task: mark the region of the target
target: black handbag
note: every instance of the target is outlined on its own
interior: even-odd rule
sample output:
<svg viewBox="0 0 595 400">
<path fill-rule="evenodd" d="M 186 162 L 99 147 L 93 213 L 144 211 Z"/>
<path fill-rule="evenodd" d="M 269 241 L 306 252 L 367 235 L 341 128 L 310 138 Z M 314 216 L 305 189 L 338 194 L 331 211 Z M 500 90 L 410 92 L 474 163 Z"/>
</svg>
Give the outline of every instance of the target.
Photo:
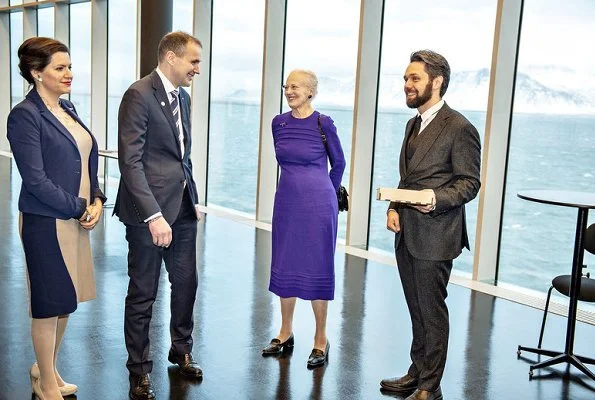
<svg viewBox="0 0 595 400">
<path fill-rule="evenodd" d="M 344 186 L 340 186 L 340 187 L 336 194 L 338 202 L 338 207 L 339 211 L 348 211 L 349 207 L 348 200 L 348 192 Z M 330 159 L 330 155 L 328 151 L 328 146 L 326 136 L 323 131 L 321 124 L 320 118 L 322 114 L 319 114 L 318 119 L 318 127 L 320 131 L 321 137 L 327 153 Z"/>
</svg>

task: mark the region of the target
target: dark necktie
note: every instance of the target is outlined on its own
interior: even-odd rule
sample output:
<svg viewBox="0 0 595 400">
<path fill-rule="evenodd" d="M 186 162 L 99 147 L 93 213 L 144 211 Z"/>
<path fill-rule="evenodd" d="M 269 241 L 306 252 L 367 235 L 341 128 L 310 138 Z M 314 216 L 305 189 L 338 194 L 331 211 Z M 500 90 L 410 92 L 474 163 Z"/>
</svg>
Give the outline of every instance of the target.
<svg viewBox="0 0 595 400">
<path fill-rule="evenodd" d="M 420 131 L 422 119 L 420 115 L 418 115 L 415 120 L 413 128 L 413 138 L 417 137 Z"/>
<path fill-rule="evenodd" d="M 409 145 L 419 134 L 422 120 L 420 115 L 418 115 L 415 119 L 412 130 L 408 142 Z"/>
<path fill-rule="evenodd" d="M 178 138 L 180 142 L 180 146 L 182 155 L 184 154 L 184 141 L 183 134 L 180 128 L 180 112 L 178 96 L 178 91 L 179 90 L 175 89 L 170 92 L 171 96 L 170 103 L 172 110 L 173 116 L 178 132 Z"/>
</svg>

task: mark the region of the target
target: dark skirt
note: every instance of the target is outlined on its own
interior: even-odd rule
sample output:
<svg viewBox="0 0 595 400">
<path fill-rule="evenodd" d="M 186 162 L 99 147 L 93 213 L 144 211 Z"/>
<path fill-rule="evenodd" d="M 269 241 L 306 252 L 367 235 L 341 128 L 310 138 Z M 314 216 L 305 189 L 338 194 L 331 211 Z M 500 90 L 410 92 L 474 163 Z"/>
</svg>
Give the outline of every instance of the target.
<svg viewBox="0 0 595 400">
<path fill-rule="evenodd" d="M 20 222 L 21 238 L 25 254 L 29 282 L 30 300 L 30 310 L 32 318 L 47 318 L 70 314 L 76 310 L 78 302 L 87 300 L 95 297 L 95 288 L 92 270 L 92 263 L 89 243 L 88 232 L 83 230 L 76 220 L 58 220 L 54 218 L 26 213 L 22 213 Z M 82 288 L 79 293 L 77 298 L 77 288 Z M 89 267 L 91 273 L 89 282 Z"/>
</svg>

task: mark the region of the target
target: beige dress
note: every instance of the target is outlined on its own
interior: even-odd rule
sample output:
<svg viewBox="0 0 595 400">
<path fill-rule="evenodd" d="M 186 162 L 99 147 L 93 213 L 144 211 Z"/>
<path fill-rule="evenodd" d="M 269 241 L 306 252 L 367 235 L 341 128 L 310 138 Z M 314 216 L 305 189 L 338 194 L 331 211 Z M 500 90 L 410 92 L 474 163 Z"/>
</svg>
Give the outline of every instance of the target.
<svg viewBox="0 0 595 400">
<path fill-rule="evenodd" d="M 96 297 L 96 292 L 94 279 L 93 264 L 88 230 L 84 229 L 76 219 L 68 220 L 56 220 L 57 227 L 58 239 L 67 268 L 75 288 L 78 302 L 87 301 Z M 81 157 L 81 181 L 79 189 L 79 197 L 87 199 L 87 203 L 91 204 L 90 178 L 88 166 L 89 164 L 89 158 L 92 146 L 92 140 L 89 134 L 79 123 L 72 125 L 67 125 L 66 127 L 74 138 L 78 146 Z"/>
<path fill-rule="evenodd" d="M 71 313 L 76 309 L 77 303 L 89 300 L 96 297 L 93 267 L 89 236 L 89 231 L 83 228 L 77 219 L 62 220 L 44 216 L 20 213 L 19 225 L 27 262 L 28 282 L 31 302 L 30 312 L 33 318 L 47 318 Z M 92 145 L 92 138 L 80 124 L 71 122 L 64 125 L 76 142 L 80 154 L 81 168 L 79 192 L 78 196 L 86 199 L 89 205 L 91 200 L 90 179 L 88 166 Z"/>
</svg>

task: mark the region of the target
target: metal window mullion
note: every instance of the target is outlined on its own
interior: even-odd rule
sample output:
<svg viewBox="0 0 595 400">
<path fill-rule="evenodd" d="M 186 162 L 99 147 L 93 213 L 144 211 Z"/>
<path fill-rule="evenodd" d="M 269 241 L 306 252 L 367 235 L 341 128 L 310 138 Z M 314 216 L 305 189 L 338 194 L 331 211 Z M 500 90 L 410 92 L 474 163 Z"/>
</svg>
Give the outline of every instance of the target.
<svg viewBox="0 0 595 400">
<path fill-rule="evenodd" d="M 267 0 L 265 10 L 264 42 L 263 57 L 261 103 L 259 142 L 256 205 L 256 221 L 271 222 L 273 209 L 274 197 L 277 184 L 278 170 L 271 132 L 271 121 L 281 111 L 282 97 L 281 86 L 283 82 L 284 55 L 287 0 Z"/>
<path fill-rule="evenodd" d="M 368 247 L 371 200 L 371 193 L 374 153 L 374 142 L 376 126 L 381 52 L 384 1 L 370 0 L 361 0 L 360 22 L 356 78 L 351 162 L 350 169 L 350 204 L 347 222 L 346 245 L 364 248 Z"/>
<path fill-rule="evenodd" d="M 91 129 L 98 143 L 99 149 L 105 149 L 107 142 L 107 84 L 108 62 L 107 54 L 108 52 L 108 0 L 93 0 L 91 3 L 91 90 Z M 104 172 L 106 171 L 105 162 L 99 165 L 98 174 L 104 176 L 104 183 L 106 178 Z"/>
<path fill-rule="evenodd" d="M 497 280 L 499 252 L 508 153 L 513 107 L 515 82 L 523 4 L 523 0 L 498 0 L 494 39 L 485 134 L 483 144 L 482 173 L 481 177 L 482 185 L 480 192 L 472 279 L 492 283 Z"/>
<path fill-rule="evenodd" d="M 193 167 L 193 173 L 197 187 L 200 204 L 206 204 L 207 200 L 209 132 L 210 124 L 210 94 L 211 88 L 212 32 L 213 4 L 212 0 L 195 0 L 193 10 L 193 34 L 202 42 L 202 59 L 200 65 L 200 76 L 193 81 L 191 94 L 192 102 L 192 118 L 191 122 L 192 150 L 191 156 Z"/>
<path fill-rule="evenodd" d="M 0 92 L 0 151 L 9 151 L 10 147 L 6 135 L 7 118 L 11 108 L 11 82 L 10 31 L 10 13 L 6 12 L 0 12 L 0 35 L 3 39 L 0 42 L 0 81 L 7 83 L 6 85 L 2 85 L 3 89 Z M 8 6 L 8 0 L 0 0 L 0 7 Z"/>
</svg>

